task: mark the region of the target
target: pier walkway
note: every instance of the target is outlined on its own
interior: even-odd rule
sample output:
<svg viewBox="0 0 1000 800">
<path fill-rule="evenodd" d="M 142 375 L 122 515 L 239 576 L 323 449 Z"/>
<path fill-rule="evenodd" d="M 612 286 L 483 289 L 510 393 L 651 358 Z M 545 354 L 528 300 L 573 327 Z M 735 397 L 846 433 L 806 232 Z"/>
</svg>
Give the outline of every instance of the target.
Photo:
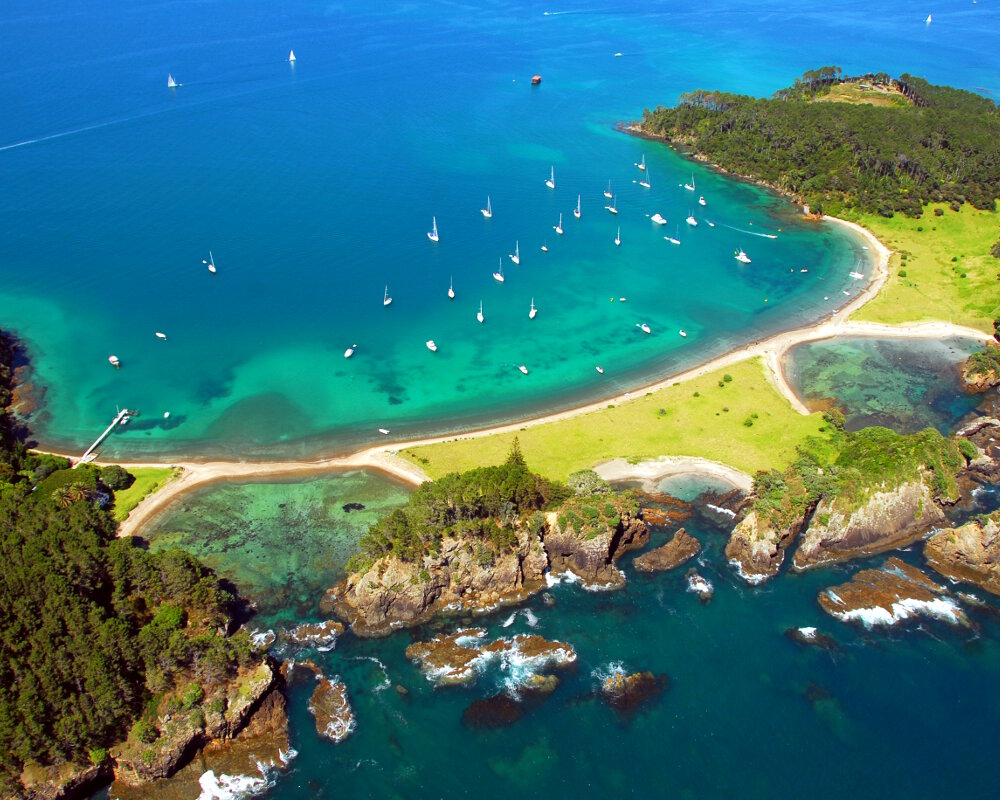
<svg viewBox="0 0 1000 800">
<path fill-rule="evenodd" d="M 74 468 L 80 464 L 88 462 L 96 458 L 96 450 L 116 426 L 124 422 L 129 417 L 138 413 L 123 407 L 116 415 L 110 424 L 93 443 L 73 466 Z"/>
</svg>

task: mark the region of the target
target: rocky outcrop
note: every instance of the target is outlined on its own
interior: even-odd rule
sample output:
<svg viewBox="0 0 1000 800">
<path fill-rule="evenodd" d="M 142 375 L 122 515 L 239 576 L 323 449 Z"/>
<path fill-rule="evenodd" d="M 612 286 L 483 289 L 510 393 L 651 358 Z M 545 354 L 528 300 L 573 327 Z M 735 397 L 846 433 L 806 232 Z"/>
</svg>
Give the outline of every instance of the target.
<svg viewBox="0 0 1000 800">
<path fill-rule="evenodd" d="M 1000 528 L 996 514 L 991 517 L 975 520 L 955 529 L 944 529 L 930 537 L 925 544 L 924 554 L 931 567 L 947 577 L 972 583 L 993 594 L 1000 594 Z"/>
<path fill-rule="evenodd" d="M 85 766 L 69 763 L 44 767 L 34 763 L 26 763 L 20 777 L 20 782 L 24 794 L 9 795 L 10 800 L 23 797 L 29 800 L 63 800 L 67 798 L 85 798 L 110 781 L 113 775 L 110 762 L 98 766 L 92 765 Z"/>
<path fill-rule="evenodd" d="M 329 620 L 319 623 L 303 623 L 287 633 L 287 639 L 293 644 L 303 647 L 314 647 L 320 652 L 325 652 L 334 649 L 337 640 L 344 631 L 344 625 L 334 620 Z"/>
<path fill-rule="evenodd" d="M 714 595 L 714 588 L 710 581 L 705 578 L 693 567 L 686 571 L 685 577 L 687 584 L 687 591 L 691 592 L 697 595 L 703 604 L 710 602 Z"/>
<path fill-rule="evenodd" d="M 917 539 L 930 527 L 944 521 L 944 514 L 936 503 L 930 490 L 924 481 L 914 481 L 904 484 L 892 491 L 874 492 L 861 507 L 850 513 L 839 510 L 835 501 L 823 500 L 817 505 L 794 557 L 793 564 L 796 569 L 802 570 L 821 565 L 850 559 L 860 555 L 880 552 L 905 545 Z"/>
<path fill-rule="evenodd" d="M 638 500 L 642 505 L 639 516 L 649 525 L 673 526 L 681 524 L 691 517 L 693 510 L 692 504 L 664 493 L 656 492 L 639 493 Z"/>
<path fill-rule="evenodd" d="M 532 678 L 547 669 L 567 666 L 577 660 L 573 646 L 562 642 L 546 640 L 539 636 L 521 634 L 510 639 L 500 638 L 485 644 L 486 630 L 479 628 L 459 630 L 449 635 L 439 634 L 429 641 L 411 644 L 406 649 L 406 657 L 418 664 L 427 678 L 439 685 L 460 685 L 475 682 L 478 668 L 491 660 L 497 659 L 504 663 L 516 662 L 530 669 L 525 679 L 524 688 L 544 690 L 547 685 Z M 548 685 L 548 691 L 554 689 L 556 685 Z"/>
<path fill-rule="evenodd" d="M 701 543 L 681 527 L 668 542 L 660 547 L 642 554 L 634 560 L 633 565 L 637 570 L 644 572 L 664 571 L 673 569 L 683 564 L 698 554 L 701 550 Z"/>
<path fill-rule="evenodd" d="M 205 696 L 199 706 L 185 710 L 161 713 L 157 720 L 157 739 L 151 743 L 129 740 L 113 749 L 110 754 L 115 761 L 115 780 L 119 785 L 136 786 L 171 776 L 190 761 L 198 751 L 213 741 L 229 741 L 242 730 L 270 693 L 276 690 L 281 679 L 272 661 L 266 659 L 257 666 L 241 669 L 233 679 Z"/>
<path fill-rule="evenodd" d="M 973 354 L 968 358 L 962 368 L 961 375 L 963 385 L 966 390 L 973 393 L 982 393 L 1000 384 L 1000 357 L 998 357 L 997 342 L 990 341 L 984 349 Z"/>
<path fill-rule="evenodd" d="M 346 686 L 339 676 L 329 679 L 320 673 L 316 675 L 317 684 L 308 705 L 308 709 L 314 716 L 318 735 L 329 739 L 336 743 L 342 742 L 352 733 L 356 726 L 355 718 L 348 698 Z"/>
<path fill-rule="evenodd" d="M 835 652 L 839 650 L 839 646 L 831 636 L 818 632 L 816 627 L 809 627 L 787 628 L 784 633 L 785 637 L 798 644 L 830 651 Z"/>
<path fill-rule="evenodd" d="M 668 684 L 666 676 L 657 676 L 648 671 L 639 673 L 627 674 L 616 671 L 602 681 L 601 694 L 607 703 L 617 710 L 626 712 L 632 711 L 659 695 Z"/>
<path fill-rule="evenodd" d="M 332 611 L 347 621 L 358 636 L 381 636 L 400 628 L 420 624 L 442 610 L 476 612 L 490 611 L 501 605 L 519 602 L 546 587 L 545 573 L 573 572 L 590 586 L 619 586 L 625 579 L 613 564 L 623 554 L 648 542 L 648 528 L 635 514 L 635 507 L 614 496 L 570 500 L 562 510 L 547 514 L 540 534 L 523 524 L 516 528 L 516 547 L 499 553 L 481 538 L 444 536 L 434 555 L 426 555 L 418 563 L 402 561 L 391 553 L 327 592 L 320 605 L 325 614 Z"/>
<path fill-rule="evenodd" d="M 649 540 L 648 528 L 643 521 L 626 510 L 622 510 L 618 523 L 614 527 L 602 526 L 594 530 L 579 530 L 584 526 L 574 523 L 571 515 L 554 512 L 548 513 L 544 544 L 554 575 L 567 571 L 573 573 L 587 585 L 596 588 L 615 588 L 625 583 L 624 575 L 613 564 L 619 557 L 630 550 L 644 546 Z"/>
<path fill-rule="evenodd" d="M 786 550 L 802 526 L 801 522 L 783 528 L 777 529 L 765 521 L 756 510 L 751 509 L 733 529 L 725 550 L 725 554 L 730 563 L 734 565 L 742 578 L 752 584 L 758 584 L 777 574 L 781 568 Z"/>
<path fill-rule="evenodd" d="M 392 555 L 383 557 L 362 574 L 355 574 L 326 594 L 320 606 L 325 611 L 333 611 L 350 623 L 354 632 L 362 637 L 386 635 L 395 629 L 419 624 L 446 607 L 475 611 L 492 609 L 502 604 L 520 601 L 545 586 L 544 575 L 549 563 L 538 536 L 523 528 L 517 531 L 517 548 L 505 553 L 486 552 L 481 544 L 452 537 L 443 538 L 438 555 L 428 556 L 419 563 L 404 562 Z"/>
<path fill-rule="evenodd" d="M 823 610 L 842 621 L 860 622 L 866 627 L 885 626 L 918 616 L 934 617 L 955 624 L 969 624 L 966 616 L 959 605 L 948 596 L 945 589 L 931 580 L 921 571 L 893 557 L 880 569 L 867 569 L 857 573 L 849 582 L 820 591 L 818 601 Z"/>
</svg>

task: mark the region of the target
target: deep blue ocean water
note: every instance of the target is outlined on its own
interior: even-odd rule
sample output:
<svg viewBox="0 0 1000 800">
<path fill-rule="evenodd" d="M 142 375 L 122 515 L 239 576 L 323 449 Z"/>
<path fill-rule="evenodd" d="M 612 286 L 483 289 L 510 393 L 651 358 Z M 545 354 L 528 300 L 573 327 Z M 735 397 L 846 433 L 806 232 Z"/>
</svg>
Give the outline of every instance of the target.
<svg viewBox="0 0 1000 800">
<path fill-rule="evenodd" d="M 615 124 L 700 85 L 766 95 L 809 68 L 835 62 L 849 72 L 878 68 L 1000 94 L 1000 78 L 991 50 L 1000 26 L 991 2 L 938 8 L 931 26 L 907 3 L 890 3 L 876 13 L 858 1 L 823 9 L 775 3 L 607 4 L 585 1 L 564 9 L 523 2 L 494 3 L 485 9 L 450 3 L 383 3 L 373 7 L 313 2 L 34 3 L 13 0 L 0 9 L 1 165 L 5 190 L 0 197 L 0 322 L 27 338 L 44 399 L 32 427 L 45 445 L 81 451 L 122 405 L 143 413 L 104 446 L 108 456 L 259 455 L 276 457 L 339 451 L 376 438 L 380 426 L 402 437 L 516 417 L 615 394 L 768 333 L 817 318 L 858 288 L 846 275 L 864 254 L 854 239 L 829 225 L 803 224 L 787 203 L 693 165 L 668 148 L 617 133 Z M 621 214 L 611 217 L 602 193 L 610 179 Z M 754 261 L 744 268 L 731 257 L 741 246 Z M 432 215 L 439 221 L 440 243 L 427 240 Z M 637 185 L 644 154 L 652 188 Z M 219 270 L 213 277 L 202 263 L 211 250 Z M 491 276 L 501 260 L 508 278 L 501 286 Z M 692 210 L 702 223 L 691 230 L 683 220 Z M 505 259 L 520 242 L 521 266 Z M 647 218 L 658 211 L 669 221 L 661 228 Z M 482 219 L 487 194 L 496 213 Z M 554 166 L 556 190 L 543 186 Z M 381 306 L 387 283 L 395 302 Z M 167 90 L 168 72 L 183 86 Z M 552 230 L 563 213 L 565 235 Z M 572 218 L 578 194 L 583 218 Z M 697 192 L 680 187 L 694 176 Z M 486 323 L 475 321 L 482 300 Z"/>
<path fill-rule="evenodd" d="M 9 0 L 0 9 L 0 175 L 0 324 L 27 338 L 44 404 L 31 423 L 43 444 L 81 450 L 122 404 L 144 413 L 107 444 L 108 455 L 298 455 L 347 449 L 387 427 L 402 436 L 515 417 L 608 395 L 777 330 L 820 317 L 857 286 L 846 275 L 864 254 L 858 242 L 829 225 L 804 225 L 787 203 L 694 166 L 671 150 L 617 133 L 615 124 L 697 86 L 766 95 L 820 64 L 903 73 L 1000 96 L 1000 15 L 992 2 L 808 5 L 773 2 L 675 4 L 498 2 L 483 8 L 453 3 L 106 2 L 95 4 Z M 483 731 L 462 723 L 465 707 L 504 689 L 510 676 L 490 669 L 469 689 L 434 690 L 404 657 L 408 632 L 373 642 L 345 637 L 332 653 L 312 654 L 327 671 L 344 677 L 358 718 L 358 730 L 340 747 L 318 739 L 306 706 L 307 684 L 291 690 L 292 741 L 299 754 L 268 794 L 272 798 L 594 796 L 995 797 L 991 744 L 1000 716 L 995 686 L 1000 667 L 995 608 L 975 611 L 972 631 L 929 622 L 875 634 L 827 619 L 815 602 L 816 591 L 853 574 L 856 564 L 746 588 L 721 555 L 727 527 L 700 514 L 685 525 L 706 544 L 699 568 L 716 585 L 715 599 L 706 607 L 684 589 L 682 574 L 635 576 L 621 593 L 593 594 L 564 584 L 528 604 L 541 634 L 573 643 L 580 659 L 555 692 L 510 727 Z M 189 497 L 162 518 L 152 546 L 188 546 L 261 603 L 260 625 L 284 626 L 315 617 L 319 589 L 342 576 L 343 560 L 371 517 L 403 501 L 399 486 L 358 473 L 299 484 L 222 485 Z M 617 666 L 668 674 L 672 685 L 657 704 L 624 719 L 592 697 L 601 676 Z M 814 624 L 842 645 L 835 656 L 791 644 L 784 629 Z M 502 611 L 485 621 L 493 636 L 531 630 L 530 616 Z M 499 287 L 490 275 L 517 240 L 523 260 Z M 612 219 L 601 192 L 611 179 L 621 213 Z M 652 187 L 643 190 L 633 163 L 646 156 Z M 425 236 L 434 215 L 442 236 L 437 246 Z M 742 269 L 731 256 L 744 247 L 754 262 Z M 348 501 L 366 504 L 363 517 L 345 515 Z M 202 263 L 211 248 L 219 271 L 211 277 Z M 478 213 L 489 194 L 495 213 L 489 222 Z M 410 694 L 380 690 L 387 676 Z M 704 222 L 690 231 L 683 220 L 691 210 Z M 670 221 L 657 229 L 646 216 L 657 211 Z M 556 190 L 542 185 L 554 165 Z M 580 194 L 583 219 L 570 215 Z M 381 307 L 386 283 L 395 302 Z M 168 72 L 184 85 L 169 92 Z M 552 231 L 561 211 L 565 235 Z M 481 299 L 487 322 L 474 321 Z"/>
</svg>

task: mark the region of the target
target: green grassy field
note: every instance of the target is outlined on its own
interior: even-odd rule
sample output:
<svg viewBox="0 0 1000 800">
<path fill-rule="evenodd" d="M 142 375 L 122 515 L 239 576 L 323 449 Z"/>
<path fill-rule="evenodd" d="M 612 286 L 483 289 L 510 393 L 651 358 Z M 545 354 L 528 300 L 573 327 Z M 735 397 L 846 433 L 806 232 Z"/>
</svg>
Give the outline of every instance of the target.
<svg viewBox="0 0 1000 800">
<path fill-rule="evenodd" d="M 854 314 L 852 319 L 893 324 L 937 320 L 964 325 L 991 333 L 993 320 L 1000 315 L 1000 261 L 988 253 L 1000 235 L 1000 215 L 975 209 L 965 203 L 957 213 L 939 204 L 928 207 L 920 219 L 912 219 L 898 214 L 891 219 L 870 215 L 857 216 L 856 221 L 870 230 L 884 243 L 895 251 L 890 261 L 890 277 L 880 294 Z M 933 208 L 943 208 L 943 216 L 935 216 Z"/>
<path fill-rule="evenodd" d="M 769 382 L 760 359 L 752 359 L 711 374 L 643 396 L 615 407 L 510 433 L 467 440 L 459 440 L 400 451 L 401 455 L 421 467 L 431 477 L 504 461 L 515 435 L 530 468 L 552 479 L 564 479 L 571 473 L 619 456 L 633 460 L 651 459 L 663 455 L 704 457 L 736 467 L 751 474 L 760 469 L 783 468 L 796 456 L 796 446 L 808 435 L 817 434 L 824 423 L 820 414 L 798 415 Z M 727 372 L 733 380 L 723 380 Z"/>
<path fill-rule="evenodd" d="M 173 468 L 142 467 L 130 469 L 129 472 L 135 477 L 135 481 L 128 489 L 117 491 L 114 498 L 115 504 L 114 514 L 116 521 L 122 522 L 143 498 L 159 489 L 175 476 L 178 471 Z"/>
</svg>

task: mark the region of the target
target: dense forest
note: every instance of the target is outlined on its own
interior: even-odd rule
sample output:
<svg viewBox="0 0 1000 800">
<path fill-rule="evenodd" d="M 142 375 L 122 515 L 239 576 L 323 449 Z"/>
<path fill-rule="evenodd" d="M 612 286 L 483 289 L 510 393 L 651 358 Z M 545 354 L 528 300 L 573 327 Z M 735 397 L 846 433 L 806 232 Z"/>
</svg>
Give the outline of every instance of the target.
<svg viewBox="0 0 1000 800">
<path fill-rule="evenodd" d="M 0 332 L 0 649 L 0 793 L 18 795 L 17 779 L 25 763 L 100 762 L 106 758 L 108 747 L 130 735 L 153 742 L 158 732 L 139 717 L 151 700 L 176 687 L 209 686 L 229 676 L 237 665 L 257 660 L 245 634 L 227 635 L 238 603 L 195 558 L 178 550 L 153 554 L 134 546 L 130 539 L 118 539 L 109 507 L 112 492 L 107 484 L 121 481 L 121 468 L 101 470 L 93 467 L 70 470 L 67 460 L 30 452 L 20 443 L 7 408 L 11 398 L 13 353 L 10 338 Z"/>
<path fill-rule="evenodd" d="M 1000 110 L 991 100 L 967 91 L 934 85 L 905 73 L 898 80 L 881 73 L 846 79 L 837 66 L 807 72 L 792 85 L 765 99 L 701 89 L 682 95 L 676 107 L 646 110 L 638 127 L 644 132 L 690 148 L 696 154 L 732 173 L 766 183 L 809 204 L 813 212 L 834 214 L 849 208 L 891 216 L 897 211 L 918 217 L 928 202 L 970 203 L 978 208 L 991 209 L 1000 193 Z"/>
<path fill-rule="evenodd" d="M 515 439 L 511 452 L 504 464 L 445 475 L 437 481 L 423 483 L 410 497 L 406 505 L 380 520 L 361 538 L 359 552 L 347 565 L 348 572 L 364 571 L 379 558 L 391 552 L 403 561 L 415 562 L 425 554 L 437 554 L 442 537 L 451 536 L 474 539 L 494 551 L 509 550 L 516 546 L 516 526 L 535 512 L 566 499 L 572 491 L 564 485 L 552 482 L 530 471 L 526 464 Z"/>
</svg>

